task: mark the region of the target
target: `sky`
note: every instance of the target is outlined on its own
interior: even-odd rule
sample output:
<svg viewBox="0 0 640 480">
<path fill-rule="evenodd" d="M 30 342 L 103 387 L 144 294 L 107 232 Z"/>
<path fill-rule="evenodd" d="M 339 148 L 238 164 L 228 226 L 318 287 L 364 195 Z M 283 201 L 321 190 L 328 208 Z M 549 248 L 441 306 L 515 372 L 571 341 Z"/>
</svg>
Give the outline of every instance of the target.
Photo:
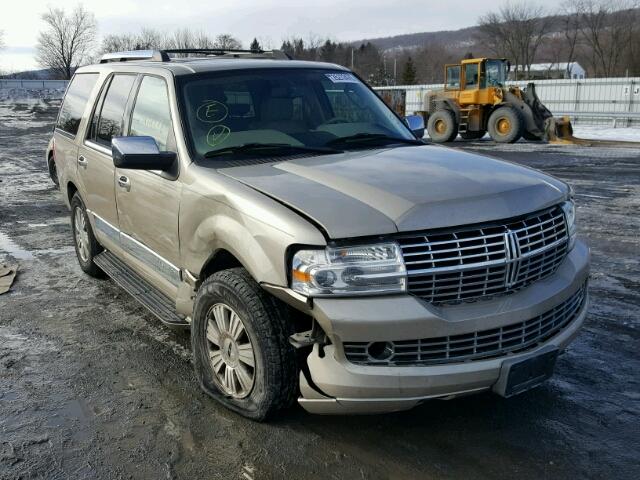
<svg viewBox="0 0 640 480">
<path fill-rule="evenodd" d="M 268 48 L 278 48 L 284 38 L 295 36 L 307 38 L 311 35 L 345 41 L 418 32 L 458 29 L 476 24 L 478 17 L 487 11 L 487 5 L 494 9 L 507 0 L 495 0 L 489 4 L 475 0 L 468 0 L 448 2 L 440 0 L 342 0 L 301 0 L 297 1 L 249 0 L 86 0 L 81 3 L 96 16 L 100 37 L 112 33 L 136 32 L 145 27 L 169 30 L 186 27 L 206 31 L 214 36 L 220 33 L 231 33 L 247 46 L 255 36 Z M 37 68 L 34 56 L 38 32 L 44 27 L 40 16 L 49 6 L 71 10 L 77 4 L 72 0 L 16 0 L 7 2 L 0 16 L 0 30 L 4 31 L 5 50 L 0 51 L 0 71 L 14 71 Z M 539 4 L 550 7 L 557 4 L 557 0 L 539 0 Z"/>
</svg>

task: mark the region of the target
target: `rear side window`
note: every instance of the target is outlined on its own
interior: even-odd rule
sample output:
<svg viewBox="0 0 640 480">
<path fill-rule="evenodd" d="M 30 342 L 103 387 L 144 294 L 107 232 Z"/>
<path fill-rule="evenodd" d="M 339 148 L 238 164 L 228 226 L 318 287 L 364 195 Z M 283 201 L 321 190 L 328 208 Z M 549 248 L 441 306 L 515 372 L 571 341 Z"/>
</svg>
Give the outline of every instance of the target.
<svg viewBox="0 0 640 480">
<path fill-rule="evenodd" d="M 56 126 L 57 128 L 74 136 L 77 134 L 80 122 L 90 95 L 92 90 L 95 85 L 98 78 L 98 74 L 90 73 L 92 74 L 75 74 L 65 96 L 60 112 Z"/>
<path fill-rule="evenodd" d="M 91 139 L 107 147 L 111 147 L 111 139 L 115 136 L 123 136 L 124 113 L 131 90 L 135 80 L 135 75 L 114 75 L 111 81 L 101 107 L 99 116 L 93 118 L 97 125 L 92 126 L 91 132 L 96 137 Z"/>
<path fill-rule="evenodd" d="M 131 119 L 130 136 L 150 136 L 154 138 L 160 150 L 167 150 L 167 144 L 172 133 L 172 126 L 169 103 L 167 88 L 165 81 L 160 78 L 149 76 L 145 76 L 141 83 L 136 100 Z"/>
</svg>

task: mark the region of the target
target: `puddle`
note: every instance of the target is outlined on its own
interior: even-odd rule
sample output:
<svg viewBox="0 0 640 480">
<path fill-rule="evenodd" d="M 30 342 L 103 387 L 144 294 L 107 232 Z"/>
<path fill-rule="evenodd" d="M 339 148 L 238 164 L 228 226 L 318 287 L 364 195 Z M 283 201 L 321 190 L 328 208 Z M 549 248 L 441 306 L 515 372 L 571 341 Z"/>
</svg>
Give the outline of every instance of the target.
<svg viewBox="0 0 640 480">
<path fill-rule="evenodd" d="M 17 259 L 21 259 L 28 260 L 33 259 L 32 253 L 18 246 L 9 236 L 2 232 L 0 232 L 0 254 L 3 253 L 7 254 Z"/>
</svg>

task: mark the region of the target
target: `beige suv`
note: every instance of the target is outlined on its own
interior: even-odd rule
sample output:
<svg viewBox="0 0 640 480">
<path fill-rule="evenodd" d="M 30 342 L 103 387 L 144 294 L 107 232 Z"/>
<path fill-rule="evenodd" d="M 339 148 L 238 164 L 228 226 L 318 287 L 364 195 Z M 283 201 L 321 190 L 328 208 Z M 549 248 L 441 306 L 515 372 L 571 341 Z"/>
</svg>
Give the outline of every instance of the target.
<svg viewBox="0 0 640 480">
<path fill-rule="evenodd" d="M 104 56 L 100 64 L 79 68 L 68 87 L 46 159 L 54 163 L 63 197 L 70 208 L 77 255 L 81 268 L 90 275 L 107 274 L 167 325 L 190 328 L 196 374 L 203 389 L 222 404 L 250 418 L 261 419 L 295 401 L 313 413 L 386 412 L 407 409 L 432 398 L 449 398 L 489 390 L 508 397 L 538 385 L 552 374 L 556 358 L 577 333 L 586 316 L 589 251 L 575 234 L 575 213 L 571 190 L 565 183 L 537 171 L 423 142 L 424 125 L 420 117 L 399 118 L 357 75 L 338 65 L 288 60 L 276 52 L 238 51 L 180 51 L 128 52 Z"/>
</svg>

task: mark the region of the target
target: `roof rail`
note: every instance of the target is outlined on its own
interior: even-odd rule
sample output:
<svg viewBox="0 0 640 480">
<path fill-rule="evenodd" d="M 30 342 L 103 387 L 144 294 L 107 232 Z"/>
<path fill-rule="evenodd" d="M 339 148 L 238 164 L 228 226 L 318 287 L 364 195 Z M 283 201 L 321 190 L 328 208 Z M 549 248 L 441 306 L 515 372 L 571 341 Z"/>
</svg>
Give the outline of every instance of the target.
<svg viewBox="0 0 640 480">
<path fill-rule="evenodd" d="M 165 52 L 157 50 L 135 50 L 131 51 L 127 51 L 110 53 L 104 54 L 101 58 L 99 63 L 121 62 L 128 61 L 140 60 L 163 61 L 170 61 L 169 57 Z"/>
<path fill-rule="evenodd" d="M 104 54 L 101 58 L 99 63 L 105 63 L 143 60 L 165 62 L 171 61 L 171 54 L 185 55 L 196 54 L 203 57 L 251 58 L 292 59 L 289 55 L 280 50 L 248 50 L 234 49 L 212 48 L 187 48 L 185 49 L 145 50 L 138 50 L 118 52 Z"/>
<path fill-rule="evenodd" d="M 200 54 L 206 57 L 211 56 L 222 56 L 238 58 L 263 58 L 286 59 L 291 59 L 291 57 L 281 50 L 263 50 L 259 49 L 253 50 L 218 48 L 188 48 L 184 49 L 166 49 L 161 51 L 167 54 Z"/>
</svg>

